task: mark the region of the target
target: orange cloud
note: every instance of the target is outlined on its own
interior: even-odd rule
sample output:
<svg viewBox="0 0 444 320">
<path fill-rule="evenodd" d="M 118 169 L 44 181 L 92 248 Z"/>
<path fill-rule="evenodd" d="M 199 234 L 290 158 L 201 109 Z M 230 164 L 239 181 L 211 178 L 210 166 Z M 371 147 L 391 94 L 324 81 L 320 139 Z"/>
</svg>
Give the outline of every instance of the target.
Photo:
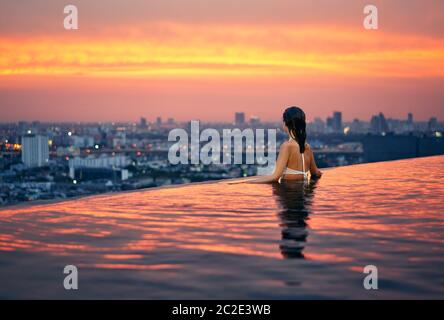
<svg viewBox="0 0 444 320">
<path fill-rule="evenodd" d="M 68 75 L 81 75 L 91 77 L 148 77 L 201 76 L 214 77 L 253 76 L 262 75 L 274 77 L 283 76 L 297 77 L 315 75 L 333 75 L 369 77 L 444 77 L 444 46 L 441 39 L 405 35 L 387 34 L 381 31 L 366 31 L 362 29 L 329 28 L 320 26 L 304 26 L 278 25 L 266 26 L 220 25 L 202 26 L 166 23 L 158 23 L 142 27 L 111 30 L 99 37 L 89 38 L 76 36 L 72 31 L 60 36 L 33 38 L 0 38 L 0 76 L 17 75 L 49 76 Z"/>
</svg>

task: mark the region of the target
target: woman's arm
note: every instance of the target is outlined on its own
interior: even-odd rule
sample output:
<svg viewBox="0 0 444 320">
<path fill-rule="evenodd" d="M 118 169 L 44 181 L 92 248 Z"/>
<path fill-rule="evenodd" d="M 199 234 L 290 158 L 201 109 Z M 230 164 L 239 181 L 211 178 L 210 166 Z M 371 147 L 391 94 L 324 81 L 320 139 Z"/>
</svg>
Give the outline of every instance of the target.
<svg viewBox="0 0 444 320">
<path fill-rule="evenodd" d="M 312 147 L 309 147 L 310 157 L 310 172 L 311 176 L 315 177 L 316 178 L 320 178 L 322 175 L 322 171 L 319 170 L 316 164 L 313 152 L 311 148 Z"/>
<path fill-rule="evenodd" d="M 271 175 L 263 176 L 253 180 L 249 181 L 246 182 L 249 183 L 269 183 L 274 182 L 279 180 L 279 179 L 282 175 L 287 165 L 287 164 L 289 157 L 290 152 L 289 151 L 289 146 L 287 142 L 284 142 L 281 146 L 274 170 L 272 174 Z"/>
</svg>

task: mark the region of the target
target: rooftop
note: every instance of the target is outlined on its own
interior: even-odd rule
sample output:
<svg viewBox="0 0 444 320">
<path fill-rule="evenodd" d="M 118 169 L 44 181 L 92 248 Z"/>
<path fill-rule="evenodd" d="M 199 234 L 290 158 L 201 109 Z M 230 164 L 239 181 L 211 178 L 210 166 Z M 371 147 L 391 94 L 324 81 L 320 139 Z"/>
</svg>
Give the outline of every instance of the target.
<svg viewBox="0 0 444 320">
<path fill-rule="evenodd" d="M 164 299 L 259 298 L 444 298 L 444 225 L 443 206 L 444 156 L 341 167 L 326 171 L 322 179 L 316 183 L 283 185 L 230 184 L 226 181 L 86 197 L 68 201 L 1 208 L 0 214 L 0 298 L 149 298 Z M 76 265 L 79 270 L 79 291 L 68 291 L 62 287 L 65 265 Z M 363 286 L 363 267 L 370 264 L 378 267 L 379 290 L 365 290 Z"/>
</svg>

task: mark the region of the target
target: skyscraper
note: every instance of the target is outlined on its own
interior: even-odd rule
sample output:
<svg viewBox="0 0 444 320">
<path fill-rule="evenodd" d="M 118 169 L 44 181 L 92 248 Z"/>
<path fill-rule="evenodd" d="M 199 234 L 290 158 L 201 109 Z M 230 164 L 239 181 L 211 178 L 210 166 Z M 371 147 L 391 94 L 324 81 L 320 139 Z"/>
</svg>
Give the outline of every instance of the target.
<svg viewBox="0 0 444 320">
<path fill-rule="evenodd" d="M 342 113 L 337 111 L 335 111 L 332 117 L 327 117 L 326 122 L 327 128 L 329 132 L 342 132 Z"/>
<path fill-rule="evenodd" d="M 332 124 L 333 128 L 333 131 L 338 132 L 342 131 L 342 113 L 337 111 L 333 113 L 333 120 Z"/>
<path fill-rule="evenodd" d="M 142 117 L 140 119 L 140 128 L 144 129 L 147 128 L 147 122 L 146 118 Z"/>
<path fill-rule="evenodd" d="M 438 124 L 437 118 L 435 117 L 431 117 L 429 121 L 428 122 L 428 129 L 429 131 L 433 131 L 437 130 Z"/>
<path fill-rule="evenodd" d="M 253 126 L 259 125 L 260 123 L 260 118 L 256 116 L 252 116 L 250 119 L 250 124 Z"/>
<path fill-rule="evenodd" d="M 308 122 L 307 128 L 309 128 L 312 132 L 319 133 L 325 133 L 325 123 L 321 118 L 317 117 L 316 117 L 313 122 L 309 123 Z"/>
<path fill-rule="evenodd" d="M 413 124 L 413 115 L 412 113 L 408 113 L 407 122 L 409 125 Z"/>
<path fill-rule="evenodd" d="M 245 122 L 245 113 L 243 112 L 236 112 L 235 115 L 235 124 L 238 125 L 243 125 Z"/>
<path fill-rule="evenodd" d="M 30 134 L 22 137 L 22 162 L 28 167 L 38 167 L 43 166 L 47 164 L 49 159 L 49 152 L 48 139 L 46 136 Z"/>
<path fill-rule="evenodd" d="M 370 125 L 371 127 L 371 131 L 374 133 L 386 133 L 390 130 L 389 129 L 387 122 L 383 113 L 379 113 L 379 115 L 376 115 L 372 117 Z"/>
</svg>

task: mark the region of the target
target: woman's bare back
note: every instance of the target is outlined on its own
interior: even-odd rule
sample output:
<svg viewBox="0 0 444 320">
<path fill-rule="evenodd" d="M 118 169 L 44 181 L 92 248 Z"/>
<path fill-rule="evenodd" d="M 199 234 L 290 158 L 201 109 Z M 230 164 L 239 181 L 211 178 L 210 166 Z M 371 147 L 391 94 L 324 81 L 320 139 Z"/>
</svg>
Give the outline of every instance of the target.
<svg viewBox="0 0 444 320">
<path fill-rule="evenodd" d="M 304 157 L 304 169 L 303 166 L 302 159 L 300 151 L 299 145 L 295 140 L 291 140 L 284 143 L 288 144 L 290 154 L 287 163 L 287 168 L 299 171 L 303 171 L 305 172 L 310 171 L 312 158 L 312 151 L 308 144 L 305 145 L 305 150 L 303 155 Z M 303 180 L 305 175 L 294 174 L 284 174 L 282 179 L 289 180 Z"/>
</svg>

